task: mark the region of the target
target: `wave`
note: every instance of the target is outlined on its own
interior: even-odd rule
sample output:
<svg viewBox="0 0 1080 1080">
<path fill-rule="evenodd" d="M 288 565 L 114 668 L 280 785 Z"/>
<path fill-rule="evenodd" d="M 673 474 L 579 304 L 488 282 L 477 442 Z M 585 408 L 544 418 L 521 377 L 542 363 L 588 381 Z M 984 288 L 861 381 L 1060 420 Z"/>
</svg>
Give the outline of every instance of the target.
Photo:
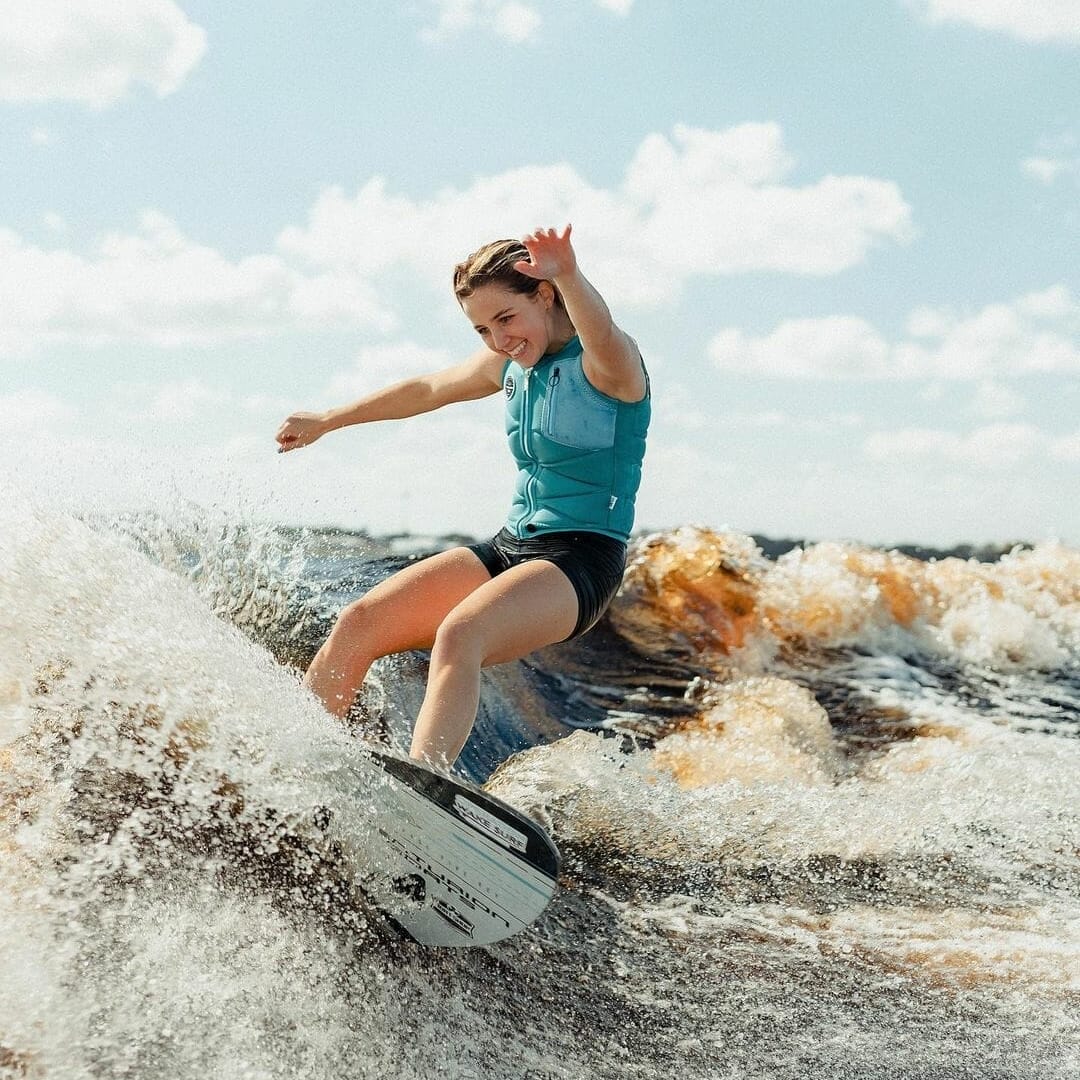
<svg viewBox="0 0 1080 1080">
<path fill-rule="evenodd" d="M 990 561 L 954 556 L 927 559 L 850 544 L 799 545 L 771 559 L 752 537 L 688 527 L 640 539 L 609 617 L 586 638 L 485 673 L 481 714 L 462 769 L 549 826 L 565 855 L 561 896 L 530 932 L 494 949 L 435 954 L 398 939 L 364 900 L 360 868 L 325 839 L 317 810 L 328 807 L 363 842 L 379 792 L 355 765 L 372 716 L 400 748 L 424 685 L 423 653 L 382 662 L 350 727 L 331 720 L 298 684 L 338 605 L 408 558 L 370 537 L 242 523 L 192 510 L 168 516 L 89 519 L 27 507 L 9 515 L 0 547 L 0 1072 L 0 1076 L 584 1076 L 630 1078 L 676 1068 L 688 1076 L 796 1076 L 839 1070 L 866 1076 L 964 1075 L 956 1064 L 974 1055 L 988 1075 L 1066 1077 L 1078 1030 L 1080 935 L 1078 822 L 1080 553 L 1054 543 L 1013 549 Z"/>
</svg>

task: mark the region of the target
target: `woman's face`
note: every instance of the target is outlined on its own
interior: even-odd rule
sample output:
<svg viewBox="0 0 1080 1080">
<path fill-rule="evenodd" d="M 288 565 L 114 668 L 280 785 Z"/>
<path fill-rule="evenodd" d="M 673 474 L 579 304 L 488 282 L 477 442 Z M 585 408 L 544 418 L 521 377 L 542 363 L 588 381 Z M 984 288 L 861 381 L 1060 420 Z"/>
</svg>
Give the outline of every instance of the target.
<svg viewBox="0 0 1080 1080">
<path fill-rule="evenodd" d="M 551 328 L 549 316 L 554 294 L 549 282 L 541 282 L 539 290 L 532 295 L 518 293 L 497 285 L 483 285 L 461 301 L 462 309 L 489 348 L 508 357 L 525 368 L 533 367 L 548 350 L 551 343 Z"/>
</svg>

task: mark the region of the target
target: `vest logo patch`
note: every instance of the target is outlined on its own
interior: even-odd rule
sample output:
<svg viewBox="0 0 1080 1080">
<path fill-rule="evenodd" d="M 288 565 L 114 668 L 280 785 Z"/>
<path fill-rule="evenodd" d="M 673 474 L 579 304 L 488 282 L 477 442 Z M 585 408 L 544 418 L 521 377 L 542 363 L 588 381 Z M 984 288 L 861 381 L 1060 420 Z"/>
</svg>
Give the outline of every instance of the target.
<svg viewBox="0 0 1080 1080">
<path fill-rule="evenodd" d="M 514 376 L 508 373 L 506 376 L 504 383 L 504 390 L 507 400 L 511 399 L 514 395 L 516 387 Z"/>
</svg>

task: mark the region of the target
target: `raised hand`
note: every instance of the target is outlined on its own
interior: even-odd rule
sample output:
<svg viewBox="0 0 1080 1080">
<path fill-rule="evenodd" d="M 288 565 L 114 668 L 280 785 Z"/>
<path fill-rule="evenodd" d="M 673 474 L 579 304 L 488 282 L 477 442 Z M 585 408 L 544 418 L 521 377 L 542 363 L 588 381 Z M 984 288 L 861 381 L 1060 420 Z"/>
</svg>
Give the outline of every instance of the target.
<svg viewBox="0 0 1080 1080">
<path fill-rule="evenodd" d="M 282 423 L 275 436 L 279 453 L 303 447 L 309 445 L 326 433 L 327 429 L 325 417 L 316 413 L 297 412 L 291 415 Z"/>
<path fill-rule="evenodd" d="M 523 260 L 515 263 L 515 269 L 529 277 L 545 280 L 553 280 L 572 274 L 576 267 L 576 256 L 570 241 L 572 227 L 568 224 L 561 234 L 555 229 L 538 229 L 521 239 L 531 259 L 527 262 Z"/>
</svg>

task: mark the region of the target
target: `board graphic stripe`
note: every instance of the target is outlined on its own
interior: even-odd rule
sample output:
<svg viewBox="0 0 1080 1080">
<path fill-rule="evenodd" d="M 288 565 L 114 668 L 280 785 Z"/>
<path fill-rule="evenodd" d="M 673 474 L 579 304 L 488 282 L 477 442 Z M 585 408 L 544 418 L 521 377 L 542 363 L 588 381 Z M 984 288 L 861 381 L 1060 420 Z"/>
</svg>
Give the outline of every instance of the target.
<svg viewBox="0 0 1080 1080">
<path fill-rule="evenodd" d="M 528 888 L 546 899 L 550 894 L 550 890 L 544 890 L 515 872 L 510 870 L 502 863 L 494 859 L 486 852 L 477 847 L 468 839 L 460 835 L 455 835 L 456 840 L 473 850 L 482 857 L 493 864 L 502 872 L 515 878 Z"/>
<path fill-rule="evenodd" d="M 504 861 L 494 858 L 473 841 L 479 840 L 494 847 L 497 852 L 501 853 L 506 850 L 484 837 L 478 836 L 473 829 L 451 814 L 446 813 L 445 818 L 453 827 L 452 836 L 456 840 L 490 863 L 501 873 L 514 878 L 527 888 L 546 900 L 551 894 L 551 886 L 556 880 L 545 876 L 542 880 L 549 882 L 549 886 L 546 890 L 521 875 Z M 449 873 L 456 873 L 452 869 L 425 848 L 425 852 L 431 861 L 438 864 Z M 406 787 L 403 792 L 420 802 L 425 801 L 410 789 Z"/>
</svg>

